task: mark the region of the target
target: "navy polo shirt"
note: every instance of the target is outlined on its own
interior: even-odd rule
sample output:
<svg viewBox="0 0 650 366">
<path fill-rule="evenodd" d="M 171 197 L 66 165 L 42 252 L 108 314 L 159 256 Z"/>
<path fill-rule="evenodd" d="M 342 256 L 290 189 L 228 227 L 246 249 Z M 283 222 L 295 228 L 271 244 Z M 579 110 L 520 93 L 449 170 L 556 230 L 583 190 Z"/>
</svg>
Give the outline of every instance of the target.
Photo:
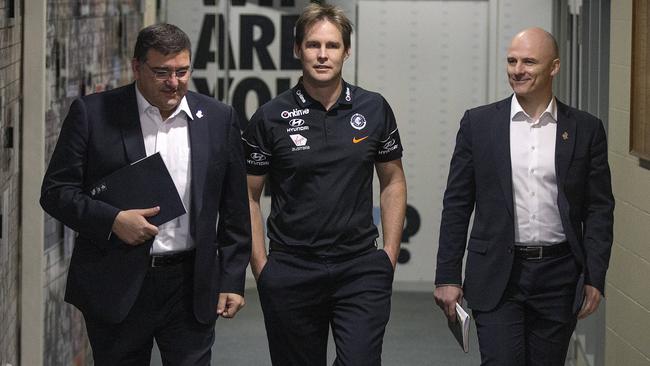
<svg viewBox="0 0 650 366">
<path fill-rule="evenodd" d="M 295 87 L 281 94 L 258 109 L 242 136 L 246 155 L 248 175 L 268 175 L 273 200 L 267 224 L 268 236 L 273 248 L 325 257 L 347 256 L 364 251 L 373 246 L 379 232 L 373 222 L 373 203 L 372 182 L 375 162 L 386 162 L 401 158 L 402 148 L 394 115 L 388 103 L 381 95 L 343 82 L 342 92 L 336 104 L 327 112 L 320 103 L 309 96 L 300 81 Z"/>
</svg>

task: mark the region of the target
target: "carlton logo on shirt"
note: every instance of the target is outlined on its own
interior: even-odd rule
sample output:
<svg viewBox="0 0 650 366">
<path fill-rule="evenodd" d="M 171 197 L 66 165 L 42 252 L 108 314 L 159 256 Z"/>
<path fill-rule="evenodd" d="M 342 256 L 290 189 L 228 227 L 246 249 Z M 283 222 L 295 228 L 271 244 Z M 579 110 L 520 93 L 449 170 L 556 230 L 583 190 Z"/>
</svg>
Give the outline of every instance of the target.
<svg viewBox="0 0 650 366">
<path fill-rule="evenodd" d="M 366 124 L 366 120 L 364 116 L 358 113 L 356 113 L 350 118 L 350 123 L 352 127 L 358 130 L 365 128 Z"/>
</svg>

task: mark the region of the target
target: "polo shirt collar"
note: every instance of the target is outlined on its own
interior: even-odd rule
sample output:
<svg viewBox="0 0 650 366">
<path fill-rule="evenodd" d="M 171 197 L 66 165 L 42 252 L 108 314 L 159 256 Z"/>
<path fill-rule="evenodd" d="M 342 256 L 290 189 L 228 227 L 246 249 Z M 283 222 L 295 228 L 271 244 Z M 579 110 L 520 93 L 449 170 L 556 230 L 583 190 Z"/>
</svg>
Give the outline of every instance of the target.
<svg viewBox="0 0 650 366">
<path fill-rule="evenodd" d="M 302 77 L 301 76 L 296 86 L 292 89 L 292 93 L 296 101 L 300 107 L 304 108 L 309 106 L 317 102 L 307 92 L 302 81 Z M 352 105 L 353 101 L 352 86 L 343 79 L 341 93 L 337 101 L 337 105 Z"/>
<path fill-rule="evenodd" d="M 351 85 L 346 82 L 343 79 L 343 84 L 341 92 L 341 94 L 338 101 L 339 105 L 352 105 L 353 97 Z"/>
</svg>

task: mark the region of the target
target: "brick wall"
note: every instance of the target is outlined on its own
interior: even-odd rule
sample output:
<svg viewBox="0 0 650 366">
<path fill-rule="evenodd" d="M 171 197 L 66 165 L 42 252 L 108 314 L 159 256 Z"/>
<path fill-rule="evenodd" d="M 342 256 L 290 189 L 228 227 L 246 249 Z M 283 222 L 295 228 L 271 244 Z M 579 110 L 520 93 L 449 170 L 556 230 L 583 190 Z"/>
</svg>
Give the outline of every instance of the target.
<svg viewBox="0 0 650 366">
<path fill-rule="evenodd" d="M 616 203 L 614 231 L 614 241 L 606 290 L 607 301 L 606 308 L 606 365 L 650 366 L 650 294 L 648 280 L 650 273 L 650 195 L 650 163 L 641 161 L 629 154 L 630 112 L 631 53 L 632 27 L 632 0 L 613 0 L 611 4 L 610 67 L 609 158 L 612 171 L 613 186 Z M 645 75 L 634 75 L 641 78 Z"/>
</svg>

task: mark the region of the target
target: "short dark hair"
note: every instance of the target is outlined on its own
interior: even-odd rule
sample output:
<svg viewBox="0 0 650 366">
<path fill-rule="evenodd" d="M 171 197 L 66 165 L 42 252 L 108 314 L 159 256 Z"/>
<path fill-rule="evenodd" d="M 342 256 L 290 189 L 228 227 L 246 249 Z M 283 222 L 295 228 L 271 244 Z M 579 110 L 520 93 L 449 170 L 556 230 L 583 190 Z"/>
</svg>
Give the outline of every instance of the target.
<svg viewBox="0 0 650 366">
<path fill-rule="evenodd" d="M 142 62 L 146 61 L 147 53 L 151 48 L 165 55 L 178 53 L 187 50 L 190 54 L 191 59 L 191 43 L 189 37 L 181 29 L 174 25 L 165 23 L 159 23 L 144 28 L 139 32 L 134 50 L 134 59 Z"/>
<path fill-rule="evenodd" d="M 341 8 L 333 5 L 322 3 L 312 3 L 306 7 L 296 22 L 295 29 L 295 44 L 299 47 L 302 43 L 306 30 L 318 21 L 326 20 L 334 24 L 341 33 L 343 40 L 345 49 L 348 50 L 351 45 L 351 35 L 353 31 L 352 24 Z"/>
</svg>

